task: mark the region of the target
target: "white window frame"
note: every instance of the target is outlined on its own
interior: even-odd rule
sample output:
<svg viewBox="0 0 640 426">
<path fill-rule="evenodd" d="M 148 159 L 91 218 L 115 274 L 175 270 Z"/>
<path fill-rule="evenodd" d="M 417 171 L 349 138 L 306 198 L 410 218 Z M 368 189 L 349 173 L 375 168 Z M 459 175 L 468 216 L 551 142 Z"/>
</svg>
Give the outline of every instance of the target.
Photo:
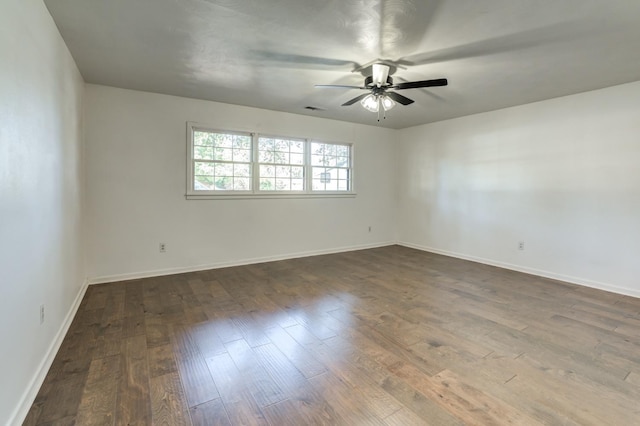
<svg viewBox="0 0 640 426">
<path fill-rule="evenodd" d="M 354 143 L 334 142 L 322 140 L 271 134 L 258 134 L 250 131 L 228 130 L 221 130 L 214 127 L 193 122 L 187 122 L 187 160 L 186 199 L 192 200 L 203 199 L 235 199 L 258 198 L 347 198 L 356 196 L 354 185 Z M 249 135 L 252 137 L 251 154 L 251 167 L 252 175 L 251 190 L 243 191 L 224 190 L 212 191 L 194 190 L 194 141 L 194 131 L 202 131 L 219 133 Z M 272 191 L 260 190 L 258 141 L 260 137 L 277 138 L 291 140 L 304 141 L 305 146 L 304 155 L 304 191 Z M 312 190 L 312 171 L 310 146 L 312 142 L 346 146 L 349 148 L 350 159 L 349 170 L 349 191 L 332 191 Z"/>
</svg>

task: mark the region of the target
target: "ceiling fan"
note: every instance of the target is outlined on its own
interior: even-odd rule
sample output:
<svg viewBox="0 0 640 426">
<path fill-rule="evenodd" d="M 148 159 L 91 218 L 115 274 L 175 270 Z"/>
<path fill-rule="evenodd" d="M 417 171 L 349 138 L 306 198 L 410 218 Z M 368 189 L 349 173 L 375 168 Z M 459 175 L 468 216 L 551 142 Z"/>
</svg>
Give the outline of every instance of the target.
<svg viewBox="0 0 640 426">
<path fill-rule="evenodd" d="M 394 84 L 392 78 L 389 74 L 390 69 L 389 65 L 382 63 L 374 63 L 372 66 L 372 75 L 365 77 L 364 86 L 334 85 L 315 85 L 315 87 L 322 88 L 355 89 L 366 90 L 369 92 L 356 97 L 342 104 L 342 106 L 350 106 L 360 101 L 363 107 L 368 110 L 379 114 L 381 109 L 387 111 L 394 107 L 397 102 L 403 105 L 409 105 L 415 101 L 398 93 L 390 90 L 401 90 L 417 88 L 434 87 L 446 86 L 448 82 L 446 78 L 409 82 L 405 82 Z"/>
</svg>

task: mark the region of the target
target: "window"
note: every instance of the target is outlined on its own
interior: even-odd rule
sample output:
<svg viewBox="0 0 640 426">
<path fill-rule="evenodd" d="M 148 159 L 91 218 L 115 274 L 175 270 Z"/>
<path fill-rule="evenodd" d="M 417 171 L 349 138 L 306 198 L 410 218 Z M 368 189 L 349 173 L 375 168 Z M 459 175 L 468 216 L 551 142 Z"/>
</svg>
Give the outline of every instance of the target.
<svg viewBox="0 0 640 426">
<path fill-rule="evenodd" d="M 210 129 L 193 123 L 188 123 L 188 177 L 187 198 L 199 198 L 271 196 L 279 197 L 304 196 L 353 196 L 352 157 L 352 144 L 332 143 L 287 137 L 255 134 L 246 132 L 223 131 Z"/>
<path fill-rule="evenodd" d="M 252 186 L 251 153 L 251 134 L 225 133 L 206 131 L 194 128 L 192 134 L 193 142 L 193 189 L 197 191 L 244 191 L 251 190 Z"/>
<path fill-rule="evenodd" d="M 264 191 L 304 191 L 304 161 L 305 141 L 259 136 L 258 141 L 259 183 L 259 190 Z"/>
<path fill-rule="evenodd" d="M 351 179 L 350 174 L 351 170 L 349 146 L 315 142 L 311 142 L 312 189 L 315 191 L 349 191 Z"/>
</svg>

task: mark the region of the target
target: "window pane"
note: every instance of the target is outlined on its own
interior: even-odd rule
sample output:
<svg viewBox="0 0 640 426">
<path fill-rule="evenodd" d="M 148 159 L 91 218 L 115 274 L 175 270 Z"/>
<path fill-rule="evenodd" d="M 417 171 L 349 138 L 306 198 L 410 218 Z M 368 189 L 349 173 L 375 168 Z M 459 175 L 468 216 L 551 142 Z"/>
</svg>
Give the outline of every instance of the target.
<svg viewBox="0 0 640 426">
<path fill-rule="evenodd" d="M 325 183 L 325 190 L 330 191 L 335 191 L 338 189 L 337 182 L 339 182 L 335 179 L 333 179 L 330 181 Z"/>
<path fill-rule="evenodd" d="M 251 188 L 250 182 L 251 182 L 250 178 L 240 178 L 236 177 L 235 179 L 234 177 L 234 190 L 250 190 Z"/>
<path fill-rule="evenodd" d="M 321 167 L 314 167 L 312 170 L 312 175 L 313 179 L 320 179 L 331 180 L 332 176 L 331 177 L 331 172 L 333 169 Z"/>
<path fill-rule="evenodd" d="M 216 147 L 214 150 L 214 157 L 213 159 L 217 161 L 232 161 L 233 157 L 232 156 L 232 150 L 223 148 Z"/>
<path fill-rule="evenodd" d="M 194 145 L 202 145 L 213 146 L 213 139 L 211 134 L 207 132 L 198 131 L 194 131 Z"/>
<path fill-rule="evenodd" d="M 234 136 L 235 135 L 223 134 L 215 134 L 215 146 L 217 147 L 228 148 L 232 148 L 232 143 Z"/>
<path fill-rule="evenodd" d="M 215 190 L 232 190 L 233 188 L 233 178 L 229 176 L 216 176 L 215 181 Z"/>
<path fill-rule="evenodd" d="M 239 150 L 251 150 L 251 138 L 250 136 L 242 135 L 235 135 L 235 137 L 233 141 L 233 148 Z"/>
<path fill-rule="evenodd" d="M 289 154 L 284 152 L 275 151 L 273 154 L 273 162 L 279 164 L 289 164 Z"/>
<path fill-rule="evenodd" d="M 233 164 L 221 163 L 219 163 L 215 165 L 215 175 L 218 176 L 233 176 Z"/>
<path fill-rule="evenodd" d="M 196 175 L 208 175 L 213 176 L 214 174 L 214 164 L 210 163 L 202 162 L 195 162 L 194 166 L 196 170 L 194 170 Z"/>
<path fill-rule="evenodd" d="M 267 165 L 261 165 L 259 171 L 261 177 L 275 177 L 275 166 Z"/>
<path fill-rule="evenodd" d="M 276 151 L 289 152 L 289 141 L 281 140 L 282 139 L 278 139 L 276 140 L 275 141 L 275 146 L 274 148 Z"/>
<path fill-rule="evenodd" d="M 260 151 L 259 154 L 259 162 L 262 163 L 273 163 L 274 161 L 273 151 Z"/>
<path fill-rule="evenodd" d="M 233 171 L 234 169 L 233 175 L 237 177 L 249 177 L 251 176 L 250 169 L 250 165 L 248 164 L 234 164 Z"/>
<path fill-rule="evenodd" d="M 293 164 L 300 164 L 300 165 L 304 164 L 304 156 L 305 155 L 301 154 L 292 153 L 290 156 L 290 163 Z"/>
<path fill-rule="evenodd" d="M 245 162 L 247 163 L 251 161 L 251 152 L 250 150 L 240 149 L 234 149 L 233 154 L 233 161 L 240 162 Z"/>
<path fill-rule="evenodd" d="M 295 167 L 291 167 L 291 176 L 295 178 L 300 178 L 300 179 L 304 178 L 304 168 L 302 167 L 297 167 L 293 166 Z"/>
<path fill-rule="evenodd" d="M 304 190 L 304 180 L 302 179 L 292 179 L 291 182 L 291 190 L 297 191 L 301 191 Z"/>
<path fill-rule="evenodd" d="M 339 167 L 348 167 L 350 166 L 349 161 L 349 157 L 337 157 L 336 161 L 336 165 Z"/>
<path fill-rule="evenodd" d="M 273 139 L 261 138 L 263 137 L 259 138 L 259 150 L 262 151 L 273 151 L 274 147 L 274 141 Z"/>
<path fill-rule="evenodd" d="M 272 191 L 275 190 L 275 179 L 273 178 L 261 178 L 260 181 L 260 190 L 268 191 Z"/>
<path fill-rule="evenodd" d="M 291 173 L 291 168 L 288 166 L 279 166 L 277 167 L 276 168 L 276 177 L 290 177 Z"/>
<path fill-rule="evenodd" d="M 197 159 L 203 159 L 212 160 L 213 158 L 213 149 L 212 147 L 202 146 L 194 146 L 194 158 Z"/>
<path fill-rule="evenodd" d="M 311 145 L 311 151 L 312 155 L 317 155 L 324 156 L 325 150 L 325 144 L 314 142 Z"/>
<path fill-rule="evenodd" d="M 200 176 L 196 175 L 195 177 L 194 175 L 194 190 L 199 191 L 203 191 L 213 190 L 214 188 L 214 178 L 211 176 Z"/>
<path fill-rule="evenodd" d="M 276 179 L 276 190 L 281 191 L 286 191 L 291 189 L 290 184 L 290 179 Z"/>
<path fill-rule="evenodd" d="M 317 155 L 313 155 L 311 158 L 311 164 L 314 166 L 320 166 L 324 165 L 324 156 Z"/>
</svg>

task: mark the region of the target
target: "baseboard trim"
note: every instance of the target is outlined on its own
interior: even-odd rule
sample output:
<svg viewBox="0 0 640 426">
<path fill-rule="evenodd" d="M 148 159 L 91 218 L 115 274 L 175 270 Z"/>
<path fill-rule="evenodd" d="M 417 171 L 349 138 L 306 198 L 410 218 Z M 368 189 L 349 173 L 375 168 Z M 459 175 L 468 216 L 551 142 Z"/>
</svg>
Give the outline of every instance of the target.
<svg viewBox="0 0 640 426">
<path fill-rule="evenodd" d="M 36 372 L 22 396 L 19 405 L 10 417 L 8 425 L 21 425 L 24 421 L 39 391 L 61 345 L 74 318 L 77 312 L 88 287 L 88 280 L 85 279 L 54 339 L 50 345 Z"/>
<path fill-rule="evenodd" d="M 200 271 L 205 270 L 247 265 L 261 263 L 284 260 L 314 256 L 384 247 L 397 244 L 393 241 L 387 242 L 353 246 L 303 252 L 290 253 L 281 255 L 244 259 L 185 267 L 180 267 L 114 275 L 93 277 L 89 279 L 89 285 L 153 277 Z"/>
<path fill-rule="evenodd" d="M 628 296 L 640 298 L 640 290 L 630 289 L 586 279 L 556 273 L 493 260 L 439 249 L 406 242 L 397 242 L 398 245 L 419 250 L 456 258 L 497 267 L 547 278 L 596 289 Z"/>
</svg>

